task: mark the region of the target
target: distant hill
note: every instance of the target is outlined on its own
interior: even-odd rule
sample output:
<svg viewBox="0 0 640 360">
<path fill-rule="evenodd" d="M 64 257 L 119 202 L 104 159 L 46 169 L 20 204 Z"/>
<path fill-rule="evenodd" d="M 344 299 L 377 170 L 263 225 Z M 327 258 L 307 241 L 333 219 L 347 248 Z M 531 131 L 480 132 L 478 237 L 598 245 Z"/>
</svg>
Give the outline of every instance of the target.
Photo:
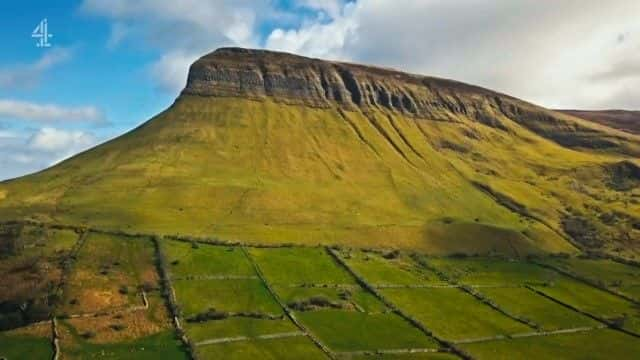
<svg viewBox="0 0 640 360">
<path fill-rule="evenodd" d="M 138 128 L 39 173 L 0 183 L 0 221 L 30 219 L 45 223 L 68 224 L 139 233 L 171 234 L 263 244 L 334 244 L 352 247 L 399 248 L 435 253 L 503 253 L 519 255 L 541 252 L 574 252 L 580 249 L 634 254 L 640 247 L 640 137 L 544 108 L 490 90 L 453 81 L 363 65 L 332 62 L 276 52 L 224 47 L 200 58 L 190 68 L 187 85 L 173 105 Z"/>
<path fill-rule="evenodd" d="M 640 111 L 614 110 L 587 111 L 581 110 L 557 110 L 560 112 L 578 117 L 617 129 L 640 135 Z"/>
</svg>

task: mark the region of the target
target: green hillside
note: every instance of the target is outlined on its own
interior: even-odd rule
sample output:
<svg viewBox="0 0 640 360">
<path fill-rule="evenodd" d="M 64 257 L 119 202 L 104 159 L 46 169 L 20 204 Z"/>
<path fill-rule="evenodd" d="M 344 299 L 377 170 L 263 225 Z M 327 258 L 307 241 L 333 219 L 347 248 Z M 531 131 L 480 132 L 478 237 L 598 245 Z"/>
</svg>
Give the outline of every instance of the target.
<svg viewBox="0 0 640 360">
<path fill-rule="evenodd" d="M 323 106 L 285 101 L 283 96 L 206 96 L 185 91 L 171 107 L 137 129 L 39 173 L 0 183 L 0 221 L 22 220 L 163 235 L 174 234 L 257 244 L 318 244 L 418 250 L 435 254 L 463 252 L 523 254 L 533 252 L 576 252 L 579 248 L 615 252 L 632 257 L 640 248 L 640 167 L 636 158 L 640 152 L 640 138 L 537 107 L 506 96 L 436 78 L 428 88 L 437 95 L 420 102 L 432 115 L 413 115 L 384 106 L 342 106 L 334 100 Z M 357 71 L 371 71 L 357 66 L 329 63 L 333 66 L 351 66 Z M 449 107 L 451 96 L 463 107 Z"/>
</svg>

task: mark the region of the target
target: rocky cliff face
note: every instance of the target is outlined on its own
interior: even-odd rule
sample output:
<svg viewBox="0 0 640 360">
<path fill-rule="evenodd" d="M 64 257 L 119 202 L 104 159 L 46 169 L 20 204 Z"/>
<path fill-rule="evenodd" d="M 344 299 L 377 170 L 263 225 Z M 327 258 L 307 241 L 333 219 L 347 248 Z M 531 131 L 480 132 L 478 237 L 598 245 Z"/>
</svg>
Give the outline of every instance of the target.
<svg viewBox="0 0 640 360">
<path fill-rule="evenodd" d="M 190 68 L 187 85 L 181 94 L 190 95 L 225 97 L 240 97 L 259 100 L 268 97 L 280 102 L 318 107 L 338 106 L 347 110 L 377 108 L 401 113 L 406 116 L 431 120 L 459 122 L 461 117 L 503 130 L 508 130 L 508 123 L 513 120 L 538 134 L 569 147 L 596 148 L 600 149 L 607 148 L 634 155 L 640 154 L 638 147 L 622 144 L 630 140 L 624 135 L 611 134 L 594 125 L 570 116 L 551 111 L 500 93 L 455 81 L 405 73 L 391 69 L 347 63 L 326 61 L 281 52 L 236 48 L 221 48 L 197 60 Z"/>
<path fill-rule="evenodd" d="M 498 94 L 485 89 L 453 81 L 409 74 L 389 69 L 346 63 L 325 61 L 279 52 L 234 48 L 221 48 L 201 58 L 191 66 L 186 87 L 182 93 L 206 96 L 235 96 L 259 99 L 266 96 L 289 103 L 325 107 L 336 104 L 346 108 L 364 108 L 371 107 L 384 108 L 419 117 L 441 116 L 440 108 L 455 113 L 475 113 L 493 108 L 499 110 L 501 103 Z"/>
</svg>

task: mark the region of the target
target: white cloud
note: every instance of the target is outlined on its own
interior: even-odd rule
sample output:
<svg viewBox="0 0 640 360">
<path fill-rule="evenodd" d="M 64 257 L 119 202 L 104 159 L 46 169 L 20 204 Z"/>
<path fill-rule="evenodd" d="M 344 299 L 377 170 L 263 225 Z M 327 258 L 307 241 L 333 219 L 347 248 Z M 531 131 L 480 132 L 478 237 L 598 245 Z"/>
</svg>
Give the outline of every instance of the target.
<svg viewBox="0 0 640 360">
<path fill-rule="evenodd" d="M 536 0 L 509 1 L 467 0 L 454 1 L 432 0 L 419 1 L 399 0 L 362 0 L 344 5 L 332 20 L 309 22 L 296 29 L 275 28 L 268 38 L 266 46 L 314 56 L 324 56 L 395 67 L 424 74 L 451 78 L 485 86 L 552 107 L 617 107 L 640 108 L 640 98 L 629 91 L 640 86 L 639 69 L 635 60 L 640 60 L 640 26 L 637 21 L 640 10 L 640 1 L 610 0 L 605 7 L 597 0 L 558 0 L 552 5 Z"/>
<path fill-rule="evenodd" d="M 272 6 L 272 0 L 227 0 L 211 1 L 189 0 L 180 1 L 166 0 L 142 0 L 133 2 L 124 0 L 85 0 L 81 7 L 82 13 L 106 17 L 115 21 L 107 45 L 111 47 L 116 46 L 127 37 L 164 51 L 161 57 L 149 66 L 149 73 L 159 88 L 173 92 L 179 91 L 185 85 L 188 66 L 196 59 L 220 46 L 232 46 L 255 47 L 259 46 L 259 36 L 256 32 L 257 17 L 264 19 L 278 16 L 276 11 Z"/>
<path fill-rule="evenodd" d="M 63 152 L 69 154 L 82 150 L 95 143 L 95 138 L 91 135 L 82 131 L 69 131 L 57 129 L 55 128 L 45 127 L 40 129 L 33 135 L 29 141 L 29 145 L 32 149 L 51 152 Z"/>
<path fill-rule="evenodd" d="M 341 0 L 299 0 L 298 3 L 299 6 L 321 11 L 325 14 L 332 18 L 337 18 L 341 13 L 343 9 L 345 2 Z"/>
<path fill-rule="evenodd" d="M 184 85 L 188 63 L 219 46 L 263 47 L 299 53 L 304 55 L 377 64 L 429 75 L 451 78 L 484 86 L 551 107 L 617 107 L 640 108 L 640 100 L 635 91 L 640 85 L 638 61 L 640 57 L 640 26 L 636 19 L 640 13 L 640 1 L 610 0 L 605 7 L 600 0 L 555 0 L 552 5 L 540 0 L 422 0 L 296 0 L 286 9 L 279 8 L 283 3 L 271 0 L 241 0 L 197 1 L 144 0 L 133 2 L 122 0 L 85 0 L 82 8 L 85 13 L 106 17 L 126 28 L 126 32 L 112 31 L 112 39 L 134 38 L 164 52 L 150 67 L 150 72 L 160 87 L 174 92 Z"/>
<path fill-rule="evenodd" d="M 98 143 L 99 139 L 89 132 L 74 130 L 66 130 L 49 127 L 45 127 L 32 131 L 6 131 L 0 132 L 0 169 L 0 180 L 22 175 L 46 168 L 63 160 Z"/>
<path fill-rule="evenodd" d="M 165 54 L 151 66 L 151 74 L 158 85 L 163 89 L 176 93 L 180 91 L 185 86 L 189 67 L 193 62 L 201 56 L 201 54 L 188 54 L 180 50 L 176 50 Z"/>
<path fill-rule="evenodd" d="M 56 121 L 67 122 L 84 122 L 96 125 L 101 125 L 106 123 L 105 117 L 100 110 L 93 106 L 71 107 L 67 107 L 51 104 L 41 104 L 30 102 L 7 99 L 0 99 L 0 118 L 21 119 L 42 122 L 52 122 Z"/>
<path fill-rule="evenodd" d="M 324 23 L 317 21 L 307 22 L 297 29 L 284 30 L 279 28 L 272 31 L 266 40 L 265 47 L 270 49 L 302 54 L 309 56 L 334 59 L 344 59 L 350 57 L 346 41 L 356 36 L 358 25 L 353 16 L 354 4 L 351 3 L 346 5 L 343 10 L 335 12 L 334 17 L 329 23 Z"/>
<path fill-rule="evenodd" d="M 115 49 L 125 38 L 131 31 L 129 27 L 123 23 L 117 22 L 112 24 L 109 37 L 107 41 L 107 48 L 111 49 Z"/>
<path fill-rule="evenodd" d="M 59 47 L 55 47 L 48 50 L 36 61 L 32 63 L 18 65 L 0 70 L 0 87 L 9 88 L 23 88 L 33 86 L 39 81 L 45 71 L 59 64 L 66 62 L 72 57 L 72 53 L 71 49 Z"/>
</svg>

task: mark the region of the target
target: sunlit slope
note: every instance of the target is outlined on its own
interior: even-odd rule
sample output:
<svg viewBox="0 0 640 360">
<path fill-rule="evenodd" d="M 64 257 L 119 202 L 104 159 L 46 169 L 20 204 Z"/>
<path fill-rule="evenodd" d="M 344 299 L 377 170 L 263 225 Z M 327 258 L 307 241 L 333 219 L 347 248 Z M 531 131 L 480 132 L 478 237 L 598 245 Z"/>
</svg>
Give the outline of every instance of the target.
<svg viewBox="0 0 640 360">
<path fill-rule="evenodd" d="M 189 235 L 257 243 L 337 244 L 364 247 L 395 247 L 439 253 L 512 253 L 576 251 L 562 222 L 575 212 L 591 220 L 593 207 L 626 214 L 624 229 L 632 229 L 633 217 L 640 213 L 639 204 L 628 201 L 638 194 L 636 187 L 624 192 L 606 187 L 606 165 L 620 163 L 622 155 L 569 150 L 504 117 L 498 126 L 489 126 L 460 115 L 454 122 L 410 118 L 389 110 L 373 109 L 368 111 L 286 105 L 267 99 L 259 101 L 229 97 L 205 97 L 182 95 L 171 108 L 132 132 L 42 172 L 0 184 L 0 220 L 28 218 L 46 222 L 83 225 L 136 232 Z M 615 238 L 597 246 L 607 249 L 620 245 Z M 636 240 L 625 246 L 633 250 Z"/>
</svg>

